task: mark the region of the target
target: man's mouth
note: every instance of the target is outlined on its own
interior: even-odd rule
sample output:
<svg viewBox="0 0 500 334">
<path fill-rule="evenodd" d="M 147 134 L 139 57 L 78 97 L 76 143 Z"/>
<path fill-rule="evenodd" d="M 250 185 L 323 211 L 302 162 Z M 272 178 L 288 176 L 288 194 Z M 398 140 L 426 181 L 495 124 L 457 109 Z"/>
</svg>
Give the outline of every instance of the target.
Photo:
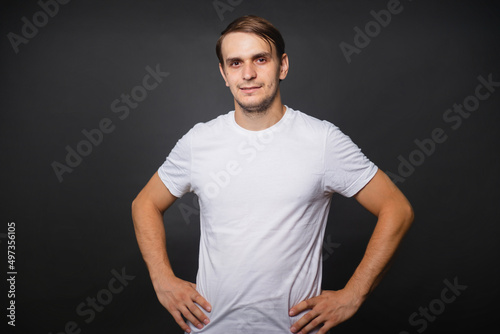
<svg viewBox="0 0 500 334">
<path fill-rule="evenodd" d="M 250 94 L 256 91 L 261 87 L 259 86 L 249 86 L 247 87 L 240 87 L 240 90 L 245 93 L 248 94 Z"/>
</svg>

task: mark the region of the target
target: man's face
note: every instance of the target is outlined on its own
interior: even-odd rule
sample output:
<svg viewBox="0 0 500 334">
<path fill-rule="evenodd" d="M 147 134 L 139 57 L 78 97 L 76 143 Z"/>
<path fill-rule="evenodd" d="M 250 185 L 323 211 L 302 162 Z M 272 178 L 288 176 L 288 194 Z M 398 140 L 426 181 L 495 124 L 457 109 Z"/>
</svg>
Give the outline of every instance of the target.
<svg viewBox="0 0 500 334">
<path fill-rule="evenodd" d="M 279 92 L 279 79 L 283 80 L 286 77 L 288 69 L 288 59 L 286 54 L 279 60 L 274 45 L 268 43 L 264 40 L 253 33 L 233 32 L 224 37 L 221 48 L 224 64 L 219 67 L 226 84 L 230 89 L 237 104 L 244 110 L 248 112 L 263 112 L 267 110 L 275 100 Z"/>
</svg>

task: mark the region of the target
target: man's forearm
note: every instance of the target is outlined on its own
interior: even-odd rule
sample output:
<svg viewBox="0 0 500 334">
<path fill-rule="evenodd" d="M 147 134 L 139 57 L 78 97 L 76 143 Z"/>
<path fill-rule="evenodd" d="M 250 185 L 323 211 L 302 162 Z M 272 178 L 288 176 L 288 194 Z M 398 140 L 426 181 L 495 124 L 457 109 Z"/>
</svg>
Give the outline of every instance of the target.
<svg viewBox="0 0 500 334">
<path fill-rule="evenodd" d="M 134 200 L 132 207 L 132 215 L 137 241 L 143 257 L 150 273 L 153 284 L 159 277 L 163 277 L 173 275 L 173 271 L 167 255 L 166 246 L 165 229 L 163 223 L 163 214 L 153 204 L 138 200 Z"/>
<path fill-rule="evenodd" d="M 361 304 L 371 292 L 376 287 L 387 270 L 394 255 L 402 239 L 409 228 L 413 220 L 413 212 L 410 206 L 395 204 L 379 214 L 376 226 L 368 244 L 363 258 L 352 276 L 346 285 L 344 289 L 349 290 L 359 297 L 359 303 Z"/>
</svg>

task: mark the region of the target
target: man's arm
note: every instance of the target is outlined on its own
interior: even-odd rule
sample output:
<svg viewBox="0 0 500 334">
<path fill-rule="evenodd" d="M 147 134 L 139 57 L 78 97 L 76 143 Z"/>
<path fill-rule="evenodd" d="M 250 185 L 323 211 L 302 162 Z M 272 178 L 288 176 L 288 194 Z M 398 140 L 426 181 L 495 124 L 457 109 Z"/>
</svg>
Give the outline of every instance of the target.
<svg viewBox="0 0 500 334">
<path fill-rule="evenodd" d="M 301 302 L 290 309 L 290 316 L 295 315 L 305 310 L 311 309 L 290 328 L 293 333 L 307 333 L 318 326 L 322 326 L 318 334 L 325 334 L 331 328 L 352 317 L 379 282 L 388 268 L 392 258 L 402 239 L 413 221 L 414 215 L 412 207 L 406 198 L 393 183 L 386 174 L 379 170 L 370 182 L 354 196 L 359 203 L 369 211 L 378 217 L 376 226 L 367 246 L 365 254 L 353 275 L 342 290 L 334 291 L 323 291 L 321 295 Z"/>
<path fill-rule="evenodd" d="M 148 268 L 155 291 L 160 302 L 171 314 L 182 329 L 189 333 L 190 329 L 182 317 L 183 316 L 200 329 L 209 322 L 208 318 L 198 307 L 195 303 L 199 304 L 210 313 L 211 306 L 196 290 L 196 285 L 180 279 L 175 276 L 168 258 L 166 248 L 165 230 L 163 222 L 163 213 L 174 203 L 177 198 L 173 196 L 161 180 L 156 172 L 132 203 L 132 216 L 137 240 L 142 254 Z"/>
</svg>

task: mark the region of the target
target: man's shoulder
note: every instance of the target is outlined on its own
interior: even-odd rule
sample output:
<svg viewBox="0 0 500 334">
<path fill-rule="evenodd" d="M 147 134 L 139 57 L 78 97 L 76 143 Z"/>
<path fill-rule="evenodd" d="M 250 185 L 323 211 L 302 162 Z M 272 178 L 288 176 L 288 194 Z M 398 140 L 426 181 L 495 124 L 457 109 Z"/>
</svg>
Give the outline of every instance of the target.
<svg viewBox="0 0 500 334">
<path fill-rule="evenodd" d="M 190 132 L 200 135 L 207 133 L 217 132 L 223 130 L 230 125 L 230 118 L 235 111 L 231 111 L 220 115 L 210 120 L 196 123 L 190 130 Z"/>
<path fill-rule="evenodd" d="M 316 117 L 306 113 L 298 110 L 294 110 L 290 108 L 291 113 L 294 120 L 294 123 L 299 124 L 308 128 L 314 131 L 328 131 L 328 129 L 335 126 L 330 122 L 326 120 L 322 120 Z"/>
</svg>

